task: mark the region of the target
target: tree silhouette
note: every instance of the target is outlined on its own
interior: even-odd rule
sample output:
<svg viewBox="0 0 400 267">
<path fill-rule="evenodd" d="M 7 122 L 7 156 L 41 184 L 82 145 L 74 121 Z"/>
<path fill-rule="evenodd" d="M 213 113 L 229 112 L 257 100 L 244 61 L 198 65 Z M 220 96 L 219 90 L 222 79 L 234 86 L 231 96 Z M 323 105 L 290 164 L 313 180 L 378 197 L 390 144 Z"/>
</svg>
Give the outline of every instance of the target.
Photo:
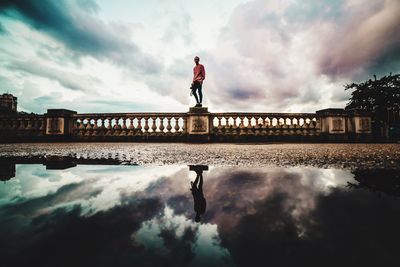
<svg viewBox="0 0 400 267">
<path fill-rule="evenodd" d="M 346 109 L 358 109 L 372 111 L 373 130 L 376 135 L 381 137 L 398 138 L 400 137 L 400 74 L 392 75 L 392 72 L 388 76 L 384 76 L 379 79 L 373 74 L 374 79 L 368 79 L 366 82 L 346 84 L 345 86 L 345 90 L 354 89 L 346 106 Z"/>
<path fill-rule="evenodd" d="M 375 121 L 377 121 L 389 123 L 391 119 L 389 113 L 400 110 L 400 74 L 390 75 L 377 79 L 375 75 L 373 80 L 369 78 L 366 82 L 346 84 L 345 86 L 345 90 L 354 89 L 346 106 L 346 109 L 357 109 L 372 111 Z"/>
</svg>

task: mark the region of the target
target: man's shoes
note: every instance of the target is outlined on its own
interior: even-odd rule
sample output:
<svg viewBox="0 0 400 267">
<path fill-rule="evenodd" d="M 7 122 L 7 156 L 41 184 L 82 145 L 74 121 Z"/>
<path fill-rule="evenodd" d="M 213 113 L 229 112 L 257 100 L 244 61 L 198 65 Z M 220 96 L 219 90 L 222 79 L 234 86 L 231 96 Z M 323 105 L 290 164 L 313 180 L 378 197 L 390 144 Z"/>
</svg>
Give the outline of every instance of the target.
<svg viewBox="0 0 400 267">
<path fill-rule="evenodd" d="M 203 106 L 199 103 L 198 103 L 194 106 L 197 107 L 201 107 Z"/>
</svg>

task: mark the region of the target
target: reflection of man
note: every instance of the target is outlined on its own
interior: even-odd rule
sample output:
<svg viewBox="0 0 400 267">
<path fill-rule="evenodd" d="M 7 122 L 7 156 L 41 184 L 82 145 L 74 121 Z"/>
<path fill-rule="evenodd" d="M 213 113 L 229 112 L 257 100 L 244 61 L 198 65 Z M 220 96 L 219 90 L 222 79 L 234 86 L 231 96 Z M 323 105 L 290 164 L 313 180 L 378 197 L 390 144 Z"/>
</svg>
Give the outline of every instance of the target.
<svg viewBox="0 0 400 267">
<path fill-rule="evenodd" d="M 202 188 L 203 184 L 203 176 L 201 168 L 200 170 L 195 170 L 197 175 L 195 181 L 191 183 L 191 189 L 194 200 L 194 209 L 196 213 L 195 221 L 200 223 L 200 215 L 204 214 L 206 209 L 206 201 L 204 197 Z"/>
<path fill-rule="evenodd" d="M 202 91 L 202 87 L 203 81 L 205 78 L 205 69 L 203 65 L 198 63 L 200 59 L 197 55 L 194 59 L 194 61 L 196 65 L 193 69 L 193 79 L 191 87 L 192 91 L 193 94 L 197 102 L 196 107 L 201 107 L 202 105 L 202 97 L 203 99 Z"/>
</svg>

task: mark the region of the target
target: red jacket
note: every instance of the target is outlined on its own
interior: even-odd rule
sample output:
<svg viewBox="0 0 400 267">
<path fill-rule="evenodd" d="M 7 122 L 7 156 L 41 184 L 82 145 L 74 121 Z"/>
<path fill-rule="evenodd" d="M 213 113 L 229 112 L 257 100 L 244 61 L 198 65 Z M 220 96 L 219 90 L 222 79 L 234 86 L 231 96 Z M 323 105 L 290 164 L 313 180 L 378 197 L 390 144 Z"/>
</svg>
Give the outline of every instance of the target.
<svg viewBox="0 0 400 267">
<path fill-rule="evenodd" d="M 195 81 L 199 81 L 201 84 L 205 78 L 205 69 L 203 65 L 201 64 L 197 64 L 193 69 L 194 76 L 193 77 L 193 82 Z"/>
</svg>

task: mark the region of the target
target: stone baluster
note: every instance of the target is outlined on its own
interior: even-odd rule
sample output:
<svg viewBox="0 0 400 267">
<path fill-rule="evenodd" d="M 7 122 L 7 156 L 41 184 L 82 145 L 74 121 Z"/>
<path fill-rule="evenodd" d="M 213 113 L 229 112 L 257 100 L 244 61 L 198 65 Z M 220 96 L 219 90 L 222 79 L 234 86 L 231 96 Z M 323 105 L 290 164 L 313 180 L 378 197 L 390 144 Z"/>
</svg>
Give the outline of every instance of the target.
<svg viewBox="0 0 400 267">
<path fill-rule="evenodd" d="M 157 117 L 151 117 L 152 121 L 151 130 L 152 130 L 152 134 L 155 134 L 157 129 L 156 122 Z"/>
<path fill-rule="evenodd" d="M 175 123 L 174 130 L 175 128 L 175 133 L 179 133 L 180 126 L 179 125 L 179 117 L 174 117 L 175 119 Z"/>
<path fill-rule="evenodd" d="M 120 117 L 118 121 L 119 127 L 119 131 L 118 135 L 121 136 L 125 136 L 126 134 L 127 127 L 126 124 L 126 119 L 128 118 L 124 117 Z"/>
<path fill-rule="evenodd" d="M 105 121 L 107 120 L 107 125 L 105 131 L 105 135 L 107 135 L 107 136 L 112 134 L 112 124 L 111 117 L 107 117 L 106 116 Z"/>
<path fill-rule="evenodd" d="M 247 134 L 249 134 L 251 131 L 251 125 L 250 118 L 247 116 L 243 116 L 245 117 L 241 117 L 242 123 L 242 133 Z M 247 125 L 245 125 L 245 120 L 247 121 Z"/>
<path fill-rule="evenodd" d="M 10 122 L 12 130 L 18 130 L 19 124 L 18 120 L 16 119 L 18 118 L 12 118 L 14 119 L 9 119 L 11 120 Z"/>
<path fill-rule="evenodd" d="M 90 136 L 92 133 L 92 128 L 93 128 L 91 124 L 91 119 L 92 118 L 88 117 L 84 119 L 87 121 L 85 129 L 85 135 Z"/>
<path fill-rule="evenodd" d="M 93 125 L 92 129 L 95 130 L 97 130 L 99 128 L 98 125 L 98 120 L 99 119 L 95 118 L 90 119 L 93 120 Z"/>
<path fill-rule="evenodd" d="M 172 126 L 171 125 L 171 121 L 172 117 L 167 117 L 167 127 L 166 127 L 168 135 L 170 133 L 171 133 Z"/>
<path fill-rule="evenodd" d="M 127 118 L 121 118 L 122 120 L 122 128 L 121 126 L 122 130 L 126 130 L 127 129 L 126 122 Z"/>
<path fill-rule="evenodd" d="M 160 119 L 160 127 L 159 125 L 160 134 L 164 134 L 164 128 L 165 130 L 164 121 L 165 117 L 159 117 Z"/>
<path fill-rule="evenodd" d="M 115 136 L 118 136 L 122 134 L 123 132 L 122 126 L 120 120 L 122 119 L 123 121 L 122 117 L 117 117 L 116 120 L 116 125 L 115 123 L 116 128 L 115 126 L 116 129 L 114 133 Z"/>
<path fill-rule="evenodd" d="M 88 135 L 95 136 L 96 136 L 98 132 L 97 129 L 97 119 L 93 118 L 89 118 L 88 121 L 89 126 L 90 124 L 90 130 L 88 131 Z"/>
<path fill-rule="evenodd" d="M 236 135 L 239 131 L 239 126 L 237 122 L 237 118 L 239 117 L 232 116 L 233 122 L 231 134 L 234 135 Z"/>
<path fill-rule="evenodd" d="M 11 128 L 14 130 L 18 129 L 18 122 L 16 118 L 15 118 L 11 120 Z"/>
<path fill-rule="evenodd" d="M 142 130 L 142 124 L 141 126 L 142 117 L 137 117 L 138 123 L 137 127 L 136 128 L 136 133 L 137 135 L 141 135 L 143 133 Z"/>
<path fill-rule="evenodd" d="M 106 120 L 106 117 L 99 117 L 98 120 L 100 123 L 100 125 L 98 125 L 98 131 L 99 135 L 105 135 L 107 131 L 106 122 L 105 124 Z"/>
<path fill-rule="evenodd" d="M 218 134 L 222 134 L 222 127 L 223 129 L 222 122 L 222 118 L 223 118 L 222 116 L 218 116 L 217 118 L 218 122 L 217 127 L 217 132 Z"/>
<path fill-rule="evenodd" d="M 130 136 L 134 135 L 134 127 L 133 123 L 134 117 L 129 117 L 129 126 L 127 127 L 128 131 L 127 135 Z"/>
<path fill-rule="evenodd" d="M 268 126 L 266 122 L 267 117 L 265 118 L 260 117 L 258 121 L 259 125 L 259 130 L 260 135 L 266 135 L 267 133 L 266 129 L 267 129 Z M 261 123 L 260 121 L 261 119 Z"/>
<path fill-rule="evenodd" d="M 249 129 L 248 133 L 255 134 L 255 132 L 258 127 L 257 123 L 257 119 L 253 116 L 249 116 L 251 117 L 248 117 L 248 129 Z M 254 126 L 253 123 L 253 118 L 254 120 Z"/>
<path fill-rule="evenodd" d="M 290 118 L 289 119 L 290 124 L 289 127 L 289 131 L 290 135 L 293 135 L 295 132 L 294 122 L 294 118 L 292 117 Z"/>
<path fill-rule="evenodd" d="M 145 117 L 144 120 L 145 120 L 144 133 L 146 133 L 147 134 L 149 130 L 149 126 L 148 123 L 149 117 Z"/>
<path fill-rule="evenodd" d="M 27 123 L 26 130 L 31 130 L 32 128 L 32 118 L 27 118 Z"/>
<path fill-rule="evenodd" d="M 21 130 L 23 130 L 25 127 L 24 123 L 24 119 L 22 118 L 17 121 L 19 121 L 19 125 L 18 129 Z"/>
<path fill-rule="evenodd" d="M 254 130 L 254 134 L 256 135 L 260 135 L 261 131 L 262 125 L 260 121 L 261 121 L 261 117 L 254 117 L 255 121 Z"/>
</svg>

